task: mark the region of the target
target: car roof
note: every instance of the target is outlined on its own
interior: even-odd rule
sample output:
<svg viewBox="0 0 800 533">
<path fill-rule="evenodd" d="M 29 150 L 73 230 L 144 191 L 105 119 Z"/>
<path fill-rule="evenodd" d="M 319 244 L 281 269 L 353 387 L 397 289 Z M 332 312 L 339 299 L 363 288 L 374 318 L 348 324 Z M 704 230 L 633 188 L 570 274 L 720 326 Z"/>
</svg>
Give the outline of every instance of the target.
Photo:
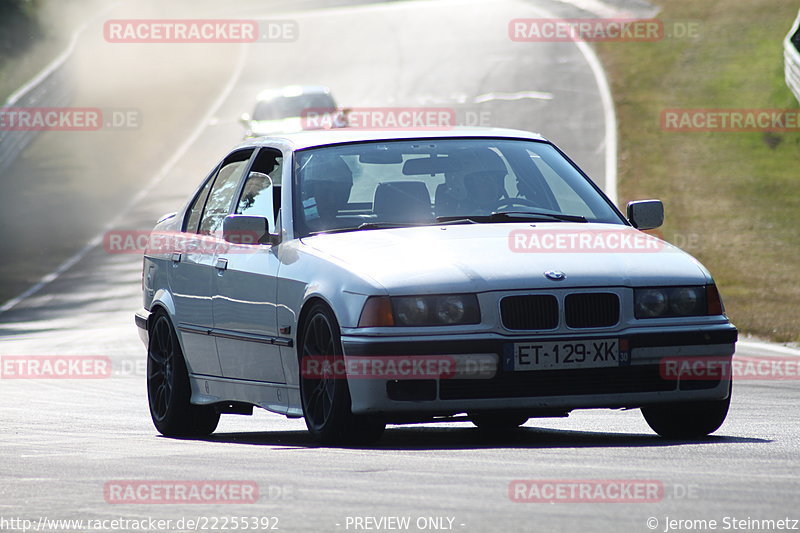
<svg viewBox="0 0 800 533">
<path fill-rule="evenodd" d="M 250 139 L 241 144 L 239 148 L 247 147 L 284 145 L 293 150 L 300 150 L 308 148 L 339 144 L 388 140 L 421 139 L 478 138 L 498 138 L 546 141 L 540 134 L 521 130 L 483 127 L 456 127 L 447 129 L 411 130 L 369 130 L 349 128 L 338 128 L 327 130 L 313 130 L 282 134 L 278 134 Z"/>
<path fill-rule="evenodd" d="M 266 89 L 260 92 L 257 97 L 257 101 L 267 101 L 279 97 L 291 97 L 309 94 L 330 94 L 331 92 L 327 86 L 319 85 L 290 85 L 276 88 Z"/>
</svg>

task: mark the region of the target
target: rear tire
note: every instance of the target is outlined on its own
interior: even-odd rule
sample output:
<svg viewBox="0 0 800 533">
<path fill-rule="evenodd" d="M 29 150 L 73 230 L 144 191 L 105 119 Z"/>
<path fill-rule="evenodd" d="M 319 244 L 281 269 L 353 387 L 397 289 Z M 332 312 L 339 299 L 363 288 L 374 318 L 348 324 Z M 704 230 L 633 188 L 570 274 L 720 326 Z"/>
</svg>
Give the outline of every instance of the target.
<svg viewBox="0 0 800 533">
<path fill-rule="evenodd" d="M 211 434 L 217 427 L 220 415 L 214 407 L 192 405 L 190 401 L 191 393 L 188 372 L 176 333 L 166 313 L 159 311 L 154 314 L 148 347 L 147 380 L 148 399 L 151 417 L 157 430 L 165 436 L 202 436 Z"/>
<path fill-rule="evenodd" d="M 385 428 L 385 423 L 377 418 L 352 414 L 350 394 L 346 376 L 336 371 L 343 367 L 343 353 L 339 325 L 333 313 L 325 304 L 319 302 L 312 305 L 304 323 L 299 341 L 300 387 L 304 417 L 309 431 L 316 440 L 323 444 L 368 444 L 379 439 Z M 321 372 L 317 375 L 308 375 L 304 370 L 304 358 L 324 358 L 333 372 Z"/>
<path fill-rule="evenodd" d="M 469 415 L 471 422 L 477 427 L 482 430 L 500 430 L 515 429 L 521 426 L 527 422 L 528 417 L 523 415 L 504 413 L 474 413 Z"/>
<path fill-rule="evenodd" d="M 687 402 L 650 406 L 641 408 L 642 413 L 649 426 L 662 437 L 676 439 L 692 439 L 705 437 L 717 430 L 725 420 L 730 406 L 732 387 L 731 383 L 727 399 L 695 402 Z"/>
</svg>

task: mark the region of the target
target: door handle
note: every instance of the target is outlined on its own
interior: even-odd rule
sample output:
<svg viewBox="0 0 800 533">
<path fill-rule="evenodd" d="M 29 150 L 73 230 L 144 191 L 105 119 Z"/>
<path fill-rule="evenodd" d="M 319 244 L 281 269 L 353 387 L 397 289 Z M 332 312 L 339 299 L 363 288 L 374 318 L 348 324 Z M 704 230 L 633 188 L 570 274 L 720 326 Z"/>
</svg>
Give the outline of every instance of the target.
<svg viewBox="0 0 800 533">
<path fill-rule="evenodd" d="M 221 270 L 227 270 L 228 260 L 224 258 L 219 258 L 216 263 L 215 268 Z"/>
</svg>

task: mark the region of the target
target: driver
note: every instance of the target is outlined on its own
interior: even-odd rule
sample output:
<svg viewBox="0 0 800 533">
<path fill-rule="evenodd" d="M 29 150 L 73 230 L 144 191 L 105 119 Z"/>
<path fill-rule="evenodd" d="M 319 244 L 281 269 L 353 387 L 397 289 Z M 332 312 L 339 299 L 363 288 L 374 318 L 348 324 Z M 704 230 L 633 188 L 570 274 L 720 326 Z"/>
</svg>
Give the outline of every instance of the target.
<svg viewBox="0 0 800 533">
<path fill-rule="evenodd" d="M 467 148 L 449 155 L 457 162 L 456 169 L 445 173 L 445 185 L 437 202 L 437 214 L 442 215 L 441 211 L 450 211 L 454 215 L 483 214 L 491 214 L 499 205 L 501 200 L 508 197 L 504 184 L 508 171 L 506 166 L 501 157 L 494 151 L 489 148 Z"/>
<path fill-rule="evenodd" d="M 306 223 L 310 231 L 322 231 L 336 228 L 337 216 L 340 210 L 346 207 L 349 199 L 353 183 L 352 172 L 341 156 L 322 153 L 312 154 L 310 159 L 300 168 L 301 184 L 301 208 Z"/>
</svg>

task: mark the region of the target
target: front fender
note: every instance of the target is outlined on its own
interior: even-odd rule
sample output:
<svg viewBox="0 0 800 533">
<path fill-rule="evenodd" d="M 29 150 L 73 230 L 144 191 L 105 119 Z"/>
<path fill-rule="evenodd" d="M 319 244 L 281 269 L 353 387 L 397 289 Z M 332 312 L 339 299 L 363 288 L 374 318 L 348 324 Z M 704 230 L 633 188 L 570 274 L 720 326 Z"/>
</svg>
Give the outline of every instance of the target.
<svg viewBox="0 0 800 533">
<path fill-rule="evenodd" d="M 175 326 L 175 318 L 176 312 L 173 298 L 170 292 L 163 288 L 161 288 L 156 290 L 148 310 L 152 314 L 158 306 L 162 308 L 168 313 L 170 319 Z"/>
</svg>

